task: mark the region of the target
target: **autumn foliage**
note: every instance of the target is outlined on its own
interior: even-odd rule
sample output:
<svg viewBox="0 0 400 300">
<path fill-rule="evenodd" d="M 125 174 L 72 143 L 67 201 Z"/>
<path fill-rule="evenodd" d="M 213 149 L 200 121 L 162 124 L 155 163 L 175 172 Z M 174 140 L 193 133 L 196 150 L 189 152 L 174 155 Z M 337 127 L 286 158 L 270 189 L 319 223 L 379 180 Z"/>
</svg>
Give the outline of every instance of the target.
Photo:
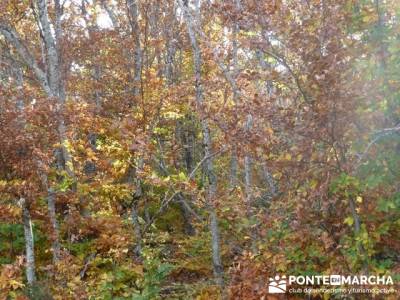
<svg viewBox="0 0 400 300">
<path fill-rule="evenodd" d="M 391 275 L 398 283 L 400 266 L 400 172 L 400 72 L 400 7 L 396 0 L 354 1 L 341 0 L 291 1 L 89 0 L 3 0 L 0 7 L 0 299 L 275 299 L 303 299 L 306 295 L 276 297 L 268 294 L 268 278 L 280 274 L 306 275 L 319 274 L 366 274 Z M 316 295 L 315 299 L 343 299 L 344 295 Z M 368 299 L 380 295 L 353 295 L 354 299 Z"/>
</svg>

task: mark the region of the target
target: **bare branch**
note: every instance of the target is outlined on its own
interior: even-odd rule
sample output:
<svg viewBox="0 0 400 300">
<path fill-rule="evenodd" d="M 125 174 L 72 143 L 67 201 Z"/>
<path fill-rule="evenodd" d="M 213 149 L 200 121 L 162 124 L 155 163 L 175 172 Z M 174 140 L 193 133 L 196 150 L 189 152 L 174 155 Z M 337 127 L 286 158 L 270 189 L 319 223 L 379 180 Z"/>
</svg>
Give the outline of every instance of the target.
<svg viewBox="0 0 400 300">
<path fill-rule="evenodd" d="M 174 191 L 174 193 L 169 197 L 167 199 L 166 195 L 163 200 L 161 206 L 157 212 L 147 224 L 143 230 L 143 233 L 145 233 L 159 216 L 163 213 L 165 209 L 173 200 L 180 192 L 181 191 Z M 202 164 L 212 157 L 213 157 L 227 150 L 223 148 L 222 149 L 203 157 L 203 158 L 192 171 L 187 180 L 191 180 L 194 176 L 199 168 L 200 168 Z M 199 215 L 195 214 L 193 214 L 197 217 Z"/>
<path fill-rule="evenodd" d="M 377 136 L 370 141 L 361 155 L 359 155 L 359 158 L 356 165 L 355 169 L 358 169 L 361 165 L 362 162 L 366 157 L 369 151 L 373 145 L 377 143 L 380 139 L 395 132 L 396 132 L 400 131 L 400 124 L 397 125 L 397 126 L 390 128 L 385 128 L 376 132 Z"/>
<path fill-rule="evenodd" d="M 48 13 L 47 4 L 46 0 L 37 0 L 39 20 L 43 31 L 43 38 L 45 46 L 47 53 L 47 58 L 49 70 L 48 79 L 51 93 L 48 95 L 53 96 L 59 96 L 60 88 L 59 59 L 59 54 L 57 50 L 55 40 L 52 34 Z M 58 30 L 61 28 L 55 28 Z"/>
<path fill-rule="evenodd" d="M 14 46 L 18 53 L 25 63 L 33 72 L 43 88 L 47 94 L 50 94 L 50 87 L 45 73 L 38 65 L 38 64 L 28 48 L 23 44 L 19 35 L 14 28 L 4 23 L 0 23 L 0 34 L 5 38 L 7 42 Z"/>
</svg>

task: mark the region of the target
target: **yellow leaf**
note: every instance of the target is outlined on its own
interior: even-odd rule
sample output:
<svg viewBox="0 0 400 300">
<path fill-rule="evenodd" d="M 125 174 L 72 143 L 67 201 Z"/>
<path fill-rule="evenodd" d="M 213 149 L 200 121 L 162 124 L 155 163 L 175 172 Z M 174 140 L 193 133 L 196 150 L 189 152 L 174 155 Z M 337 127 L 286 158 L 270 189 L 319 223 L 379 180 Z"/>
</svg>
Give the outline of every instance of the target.
<svg viewBox="0 0 400 300">
<path fill-rule="evenodd" d="M 347 217 L 346 219 L 345 217 L 344 224 L 348 224 L 349 226 L 353 225 L 354 221 L 352 217 Z"/>
<path fill-rule="evenodd" d="M 16 289 L 24 287 L 24 284 L 15 280 L 11 279 L 13 280 L 10 280 L 9 284 L 12 288 L 12 289 L 16 290 Z"/>
<path fill-rule="evenodd" d="M 357 196 L 356 201 L 356 202 L 361 203 L 362 203 L 363 199 L 361 196 Z"/>
</svg>

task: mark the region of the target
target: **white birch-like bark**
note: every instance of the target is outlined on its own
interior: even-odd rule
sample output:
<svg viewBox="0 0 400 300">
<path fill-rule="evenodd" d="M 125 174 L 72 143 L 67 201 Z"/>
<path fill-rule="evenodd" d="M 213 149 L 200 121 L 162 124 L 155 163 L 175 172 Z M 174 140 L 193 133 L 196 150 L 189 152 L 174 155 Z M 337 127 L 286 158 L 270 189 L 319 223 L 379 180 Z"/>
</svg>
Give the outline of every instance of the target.
<svg viewBox="0 0 400 300">
<path fill-rule="evenodd" d="M 15 48 L 18 54 L 23 60 L 26 65 L 31 69 L 47 96 L 55 100 L 59 111 L 62 111 L 65 100 L 65 93 L 61 75 L 60 54 L 60 41 L 62 34 L 61 19 L 62 9 L 59 1 L 55 0 L 55 5 L 56 19 L 54 27 L 56 36 L 54 37 L 52 33 L 51 25 L 48 13 L 47 0 L 36 0 L 38 19 L 38 24 L 43 40 L 43 48 L 45 56 L 46 68 L 42 70 L 29 49 L 25 46 L 20 37 L 14 28 L 5 22 L 0 22 L 0 32 L 9 44 L 10 43 Z M 58 133 L 62 146 L 63 162 L 65 162 L 64 168 L 69 176 L 75 179 L 72 164 L 72 159 L 68 149 L 64 146 L 67 140 L 66 135 L 66 126 L 61 114 L 58 118 Z M 47 180 L 45 180 L 48 193 L 48 208 L 50 216 L 50 220 L 54 229 L 58 227 L 57 221 L 55 217 L 55 198 L 53 193 L 49 192 L 49 188 L 47 185 Z M 56 262 L 58 259 L 59 246 L 53 249 L 53 257 Z M 56 245 L 59 245 L 58 234 L 55 234 L 56 241 Z"/>
<path fill-rule="evenodd" d="M 6 40 L 9 43 L 15 48 L 19 56 L 23 59 L 25 63 L 32 71 L 36 77 L 36 78 L 47 95 L 51 95 L 51 90 L 48 82 L 46 73 L 40 68 L 34 57 L 31 52 L 24 44 L 21 39 L 19 35 L 14 28 L 7 24 L 0 21 L 0 32 Z"/>
<path fill-rule="evenodd" d="M 47 68 L 47 76 L 50 89 L 49 97 L 54 97 L 57 102 L 59 111 L 64 111 L 65 93 L 61 75 L 61 69 L 60 40 L 62 35 L 61 18 L 61 7 L 58 0 L 55 1 L 56 21 L 54 26 L 55 30 L 55 38 L 53 35 L 51 29 L 51 25 L 48 13 L 47 0 L 37 0 L 38 16 L 43 39 L 46 56 Z M 46 177 L 42 181 L 48 192 L 47 200 L 49 216 L 53 232 L 52 241 L 53 261 L 56 262 L 60 259 L 60 255 L 59 228 L 56 216 L 55 203 L 56 198 L 53 192 L 49 186 Z M 67 173 L 70 177 L 75 178 L 73 169 L 71 156 L 65 144 L 67 142 L 66 129 L 64 119 L 60 116 L 58 119 L 58 131 L 62 146 L 62 150 L 63 158 L 65 163 L 64 167 Z"/>
<path fill-rule="evenodd" d="M 60 254 L 61 248 L 59 238 L 59 226 L 56 214 L 56 196 L 54 191 L 50 187 L 48 182 L 48 178 L 46 173 L 42 171 L 44 168 L 42 161 L 37 161 L 37 165 L 39 170 L 39 176 L 43 187 L 47 192 L 47 205 L 50 223 L 51 225 L 51 236 L 50 240 L 52 241 L 52 246 L 53 262 L 56 263 L 60 258 Z"/>
<path fill-rule="evenodd" d="M 26 275 L 27 281 L 29 286 L 32 286 L 36 280 L 35 269 L 34 241 L 31 216 L 25 198 L 19 198 L 19 204 L 22 210 L 22 219 L 24 231 L 25 246 L 26 264 Z M 22 70 L 19 65 L 13 65 L 13 71 L 16 82 L 17 88 L 17 94 L 16 105 L 17 111 L 22 112 L 24 108 L 24 103 L 22 95 L 23 83 L 23 74 Z M 22 129 L 25 125 L 25 120 L 23 117 L 19 116 L 18 122 Z"/>
<path fill-rule="evenodd" d="M 65 99 L 60 99 L 60 77 L 59 58 L 59 54 L 57 50 L 56 45 L 55 39 L 52 34 L 48 13 L 47 0 L 37 0 L 37 8 L 38 16 L 44 44 L 46 51 L 46 60 L 48 68 L 48 72 L 47 77 L 50 89 L 50 97 L 56 97 L 58 101 L 64 101 Z M 61 29 L 58 27 L 57 31 Z M 60 32 L 57 34 L 61 34 Z"/>
<path fill-rule="evenodd" d="M 60 64 L 61 60 L 60 47 L 61 41 L 56 39 L 61 39 L 62 35 L 61 18 L 61 13 L 62 13 L 60 5 L 57 0 L 56 11 L 55 38 L 52 33 L 51 25 L 48 13 L 47 0 L 36 0 L 39 21 L 39 25 L 42 34 L 46 56 L 47 75 L 48 85 L 50 89 L 49 97 L 54 97 L 57 103 L 58 110 L 62 112 L 64 110 L 65 94 L 65 90 L 62 78 L 61 66 Z M 65 163 L 64 168 L 69 177 L 75 178 L 71 154 L 66 147 L 67 137 L 66 132 L 66 128 L 64 120 L 60 115 L 58 118 L 58 131 L 62 147 L 63 158 Z"/>
<path fill-rule="evenodd" d="M 25 242 L 26 258 L 26 275 L 28 284 L 31 286 L 36 282 L 35 266 L 34 241 L 32 222 L 29 210 L 27 206 L 25 198 L 20 198 L 19 203 L 21 207 L 22 211 L 22 215 L 24 231 Z"/>
</svg>

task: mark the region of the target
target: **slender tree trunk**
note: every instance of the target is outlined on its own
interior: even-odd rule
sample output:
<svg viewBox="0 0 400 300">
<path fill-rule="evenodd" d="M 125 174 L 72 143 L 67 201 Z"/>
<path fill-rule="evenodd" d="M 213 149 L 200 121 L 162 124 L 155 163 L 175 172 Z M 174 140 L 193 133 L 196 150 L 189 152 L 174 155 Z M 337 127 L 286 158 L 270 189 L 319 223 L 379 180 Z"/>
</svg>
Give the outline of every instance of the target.
<svg viewBox="0 0 400 300">
<path fill-rule="evenodd" d="M 266 186 L 268 186 L 268 197 L 269 198 L 265 199 L 269 201 L 278 194 L 278 187 L 276 182 L 267 167 L 267 165 L 264 161 L 261 166 L 261 175 Z M 256 50 L 255 55 L 259 62 L 261 67 L 264 71 L 269 69 L 272 67 L 264 60 L 262 52 L 260 49 Z M 269 80 L 267 80 L 260 89 L 261 89 L 261 94 L 265 94 L 270 97 L 273 93 L 273 88 L 274 90 L 273 83 Z"/>
<path fill-rule="evenodd" d="M 211 155 L 212 151 L 212 143 L 209 126 L 206 117 L 202 116 L 201 124 L 202 126 L 205 157 L 208 157 L 205 163 L 205 170 L 208 180 L 207 204 L 209 209 L 210 217 L 210 226 L 212 249 L 212 258 L 215 281 L 222 289 L 224 284 L 223 273 L 223 267 L 221 259 L 220 243 L 220 239 L 217 214 L 213 202 L 215 198 L 217 187 L 216 177 L 214 171 L 213 159 Z M 203 96 L 203 91 L 201 73 L 202 62 L 201 55 L 201 50 L 198 43 L 194 29 L 193 23 L 195 22 L 189 12 L 189 7 L 180 1 L 180 3 L 186 23 L 189 36 L 193 52 L 193 57 L 195 69 L 195 81 L 196 103 L 201 110 L 204 102 Z M 195 16 L 200 17 L 200 8 L 197 2 Z"/>
<path fill-rule="evenodd" d="M 64 83 L 62 79 L 61 48 L 62 27 L 61 26 L 61 13 L 62 13 L 59 0 L 56 0 L 56 12 L 55 37 L 52 35 L 51 25 L 48 13 L 47 2 L 46 0 L 37 0 L 38 14 L 41 31 L 46 52 L 46 64 L 48 71 L 46 75 L 49 89 L 47 93 L 49 97 L 54 98 L 57 103 L 58 111 L 63 113 L 64 109 L 65 97 L 66 97 Z M 64 168 L 69 176 L 75 179 L 73 168 L 72 158 L 66 146 L 67 138 L 65 122 L 61 114 L 58 118 L 58 132 L 62 146 L 63 162 Z"/>
<path fill-rule="evenodd" d="M 34 241 L 34 237 L 33 233 L 32 222 L 28 206 L 26 202 L 25 198 L 20 198 L 19 203 L 22 210 L 22 218 L 24 231 L 26 258 L 26 275 L 27 281 L 29 286 L 32 286 L 36 280 L 35 269 Z M 23 88 L 23 73 L 21 67 L 18 65 L 13 65 L 13 71 L 15 78 L 17 86 L 17 91 L 16 107 L 17 111 L 22 112 L 25 106 L 22 92 Z M 18 119 L 19 127 L 20 125 L 22 129 L 26 123 L 26 121 L 23 117 L 19 116 Z"/>
<path fill-rule="evenodd" d="M 184 162 L 187 175 L 192 172 L 195 157 L 194 154 L 195 142 L 194 123 L 191 116 L 187 114 L 183 120 L 184 121 L 178 121 L 176 127 L 176 136 L 183 148 L 181 160 Z M 173 7 L 172 8 L 168 7 L 169 13 L 171 14 L 170 25 L 164 28 L 164 36 L 166 40 L 166 47 L 165 62 L 166 64 L 164 73 L 166 86 L 170 88 L 177 80 L 174 76 L 174 69 L 173 65 L 175 60 L 175 53 L 176 53 L 173 34 L 173 25 L 175 22 L 175 11 Z M 178 193 L 176 197 L 175 197 L 183 217 L 183 223 L 184 232 L 189 235 L 196 235 L 196 230 L 192 223 L 192 218 L 191 199 L 182 193 Z M 166 169 L 162 167 L 164 175 L 168 176 Z M 160 151 L 162 156 L 162 144 L 159 140 Z M 161 159 L 161 165 L 165 166 L 163 159 Z"/>
<path fill-rule="evenodd" d="M 353 198 L 349 198 L 349 205 L 351 214 L 354 221 L 354 233 L 355 237 L 359 236 L 359 235 L 361 231 L 361 221 L 358 213 L 356 209 L 356 204 Z M 359 243 L 358 248 L 359 253 L 363 255 L 363 260 L 364 258 L 363 265 L 363 271 L 364 275 L 368 275 L 369 273 L 369 266 L 368 262 L 367 253 L 363 245 Z"/>
<path fill-rule="evenodd" d="M 56 211 L 56 196 L 54 191 L 50 187 L 48 182 L 48 178 L 46 173 L 42 171 L 44 169 L 42 161 L 37 161 L 37 166 L 39 170 L 39 177 L 40 177 L 43 189 L 47 191 L 47 204 L 49 219 L 51 226 L 51 235 L 50 239 L 52 242 L 53 263 L 59 262 L 60 254 L 60 250 L 61 248 L 59 238 L 59 225 L 57 220 Z"/>
<path fill-rule="evenodd" d="M 136 98 L 139 96 L 140 92 L 141 81 L 142 71 L 143 58 L 141 45 L 140 40 L 140 30 L 138 21 L 139 13 L 138 4 L 136 0 L 127 0 L 128 16 L 131 28 L 131 33 L 134 39 L 134 59 L 133 90 L 133 94 Z"/>
<path fill-rule="evenodd" d="M 351 197 L 349 200 L 349 203 L 350 209 L 354 222 L 354 231 L 357 236 L 360 232 L 361 228 L 361 223 L 360 219 L 356 210 L 356 206 L 354 201 Z"/>
<path fill-rule="evenodd" d="M 188 207 L 189 205 L 184 196 L 182 193 L 179 193 L 176 198 L 183 217 L 183 222 L 184 232 L 188 235 L 192 236 L 196 234 L 196 232 L 195 228 L 192 223 L 192 212 L 190 207 Z"/>
<path fill-rule="evenodd" d="M 266 163 L 263 163 L 261 167 L 261 171 L 262 177 L 264 182 L 268 187 L 269 198 L 271 199 L 277 195 L 278 193 L 278 188 L 277 184 L 272 175 L 268 169 Z"/>
<path fill-rule="evenodd" d="M 26 202 L 25 198 L 20 198 L 19 203 L 22 210 L 22 219 L 24 231 L 25 244 L 26 266 L 26 275 L 27 281 L 29 286 L 31 286 L 36 282 L 35 267 L 34 242 L 34 238 L 31 217 L 28 206 Z M 17 88 L 17 92 L 16 107 L 17 111 L 22 112 L 25 106 L 22 92 L 23 88 L 23 73 L 21 67 L 13 64 L 13 72 L 15 77 Z M 19 116 L 18 119 L 19 126 L 24 127 L 26 123 L 26 121 L 23 117 Z"/>
<path fill-rule="evenodd" d="M 250 153 L 248 151 L 245 154 L 244 160 L 245 190 L 246 198 L 247 212 L 247 216 L 249 219 L 254 218 L 253 206 L 252 179 L 252 162 Z M 251 249 L 253 253 L 257 253 L 257 244 L 256 246 L 257 238 L 257 226 L 252 225 L 250 229 L 251 243 Z M 253 120 L 252 119 L 252 115 L 248 114 L 245 127 L 245 132 L 249 135 L 251 129 Z"/>
<path fill-rule="evenodd" d="M 134 43 L 133 68 L 133 88 L 132 92 L 135 99 L 133 100 L 137 101 L 140 94 L 141 88 L 143 58 L 143 56 L 140 39 L 141 35 L 139 24 L 139 9 L 137 0 L 126 0 L 127 8 L 127 15 L 129 20 L 131 33 L 133 37 Z M 131 217 L 136 241 L 135 250 L 135 254 L 137 257 L 141 257 L 142 245 L 142 233 L 139 221 L 138 208 L 139 202 L 143 195 L 143 192 L 141 182 L 137 175 L 137 171 L 142 169 L 144 165 L 143 157 L 139 157 L 139 161 L 137 169 L 135 170 L 136 178 L 131 178 L 135 183 L 136 190 L 133 196 L 133 200 L 131 208 Z"/>
<path fill-rule="evenodd" d="M 61 250 L 59 239 L 59 227 L 56 214 L 55 200 L 56 196 L 53 190 L 49 188 L 48 191 L 47 202 L 48 206 L 48 210 L 50 221 L 52 228 L 52 235 L 51 240 L 52 240 L 53 262 L 55 263 L 59 261 L 60 257 L 60 248 Z"/>
<path fill-rule="evenodd" d="M 247 153 L 244 158 L 244 167 L 245 187 L 246 201 L 248 208 L 248 213 L 251 214 L 252 198 L 252 176 L 251 171 L 252 173 L 252 167 L 251 158 Z"/>
<path fill-rule="evenodd" d="M 48 96 L 54 98 L 57 103 L 58 111 L 64 112 L 65 90 L 62 78 L 61 65 L 62 67 L 61 48 L 62 29 L 61 18 L 61 6 L 59 0 L 55 0 L 55 9 L 56 17 L 54 26 L 55 36 L 52 33 L 46 0 L 37 0 L 38 12 L 39 19 L 46 55 L 47 76 L 50 89 Z M 59 261 L 60 252 L 59 231 L 55 207 L 55 195 L 53 191 L 50 187 L 45 174 L 43 180 L 43 182 L 48 192 L 47 202 L 49 215 L 51 224 L 53 231 L 52 242 L 53 258 L 54 262 Z M 63 161 L 57 164 L 61 165 L 70 177 L 75 181 L 75 175 L 73 169 L 72 157 L 66 145 L 67 138 L 65 122 L 61 114 L 58 118 L 58 132 L 61 143 L 61 150 L 62 156 L 57 157 Z"/>
<path fill-rule="evenodd" d="M 238 167 L 237 148 L 235 144 L 231 152 L 230 169 L 230 186 L 231 188 L 235 188 L 237 186 L 238 182 L 238 175 L 237 177 L 238 171 Z"/>
<path fill-rule="evenodd" d="M 56 219 L 55 197 L 54 193 L 48 186 L 48 182 L 47 175 L 39 170 L 39 174 L 42 182 L 43 188 L 48 192 L 47 200 L 49 216 L 50 222 L 52 226 L 52 234 L 51 241 L 52 239 L 53 261 L 57 262 L 59 258 L 60 248 L 58 233 L 59 232 L 57 218 Z M 21 68 L 17 66 L 13 69 L 15 69 L 16 80 L 19 92 L 21 92 L 23 88 L 23 76 Z M 26 228 L 26 221 L 28 217 L 30 218 L 29 211 L 26 206 L 25 201 L 26 200 L 22 200 L 23 206 L 22 205 L 24 220 L 24 229 L 27 241 L 30 241 L 30 237 L 26 235 L 28 232 Z M 21 93 L 17 100 L 16 106 L 18 111 L 22 112 L 25 106 L 23 97 Z M 20 118 L 21 127 L 23 127 L 25 123 L 25 119 Z M 37 164 L 40 170 L 42 166 L 42 163 L 38 161 Z M 27 258 L 28 256 L 28 248 L 34 249 L 27 244 Z M 32 234 L 31 242 L 33 246 L 33 234 Z M 34 257 L 32 253 L 33 263 L 34 265 Z M 32 227 L 30 230 L 32 231 Z"/>
<path fill-rule="evenodd" d="M 240 29 L 237 18 L 234 22 L 233 29 L 232 53 L 232 77 L 235 81 L 239 73 L 238 56 L 238 35 Z M 230 185 L 233 189 L 238 183 L 238 166 L 237 147 L 235 144 L 231 152 L 230 173 Z M 238 90 L 236 84 L 233 89 L 233 100 L 236 106 L 239 100 L 239 95 Z M 240 0 L 235 0 L 235 7 L 239 12 L 240 8 Z"/>
<path fill-rule="evenodd" d="M 141 257 L 142 247 L 142 238 L 141 227 L 139 222 L 138 207 L 138 199 L 134 199 L 132 204 L 131 211 L 131 216 L 135 235 L 136 243 L 134 251 L 136 257 Z"/>
<path fill-rule="evenodd" d="M 20 198 L 20 204 L 22 209 L 22 213 L 24 232 L 25 241 L 26 257 L 26 275 L 28 284 L 31 286 L 35 283 L 36 279 L 35 270 L 35 266 L 34 243 L 34 238 L 33 233 L 32 222 L 29 210 L 27 206 L 25 198 Z"/>
<path fill-rule="evenodd" d="M 143 195 L 142 184 L 141 186 L 141 181 L 138 177 L 137 172 L 135 172 L 136 174 L 136 178 L 132 178 L 135 182 L 136 189 L 134 194 L 133 199 L 131 210 L 132 224 L 133 224 L 136 242 L 135 249 L 135 254 L 137 257 L 141 257 L 142 247 L 142 232 L 141 227 L 139 222 L 138 207 L 139 202 Z M 139 158 L 139 161 L 137 170 L 141 170 L 143 168 L 144 164 L 143 158 Z"/>
<path fill-rule="evenodd" d="M 219 229 L 218 224 L 218 217 L 215 208 L 212 206 L 210 206 L 210 228 L 211 234 L 212 252 L 212 256 L 214 276 L 216 281 L 216 284 L 223 288 L 224 284 L 224 280 L 223 276 L 224 274 L 223 266 L 221 258 L 220 241 Z"/>
<path fill-rule="evenodd" d="M 194 135 L 191 118 L 188 114 L 182 121 L 178 121 L 176 125 L 176 137 L 178 141 L 181 145 L 183 150 L 180 159 L 185 166 L 187 175 L 191 174 L 193 169 L 194 157 Z M 176 195 L 176 200 L 181 210 L 184 223 L 184 230 L 186 234 L 191 235 L 195 235 L 195 229 L 192 224 L 192 214 L 190 210 L 189 211 L 190 206 L 188 203 L 192 202 L 188 197 L 185 200 L 185 196 L 182 192 Z M 162 148 L 161 141 L 160 144 L 160 148 Z M 163 175 L 168 176 L 168 174 L 166 173 Z"/>
<path fill-rule="evenodd" d="M 176 40 L 174 36 L 173 26 L 175 25 L 175 11 L 173 8 L 169 8 L 168 13 L 174 17 L 170 18 L 169 26 L 165 26 L 164 30 L 164 34 L 166 41 L 165 67 L 165 76 L 167 85 L 172 85 L 177 79 L 176 72 L 174 72 L 174 64 L 176 52 Z"/>
</svg>

